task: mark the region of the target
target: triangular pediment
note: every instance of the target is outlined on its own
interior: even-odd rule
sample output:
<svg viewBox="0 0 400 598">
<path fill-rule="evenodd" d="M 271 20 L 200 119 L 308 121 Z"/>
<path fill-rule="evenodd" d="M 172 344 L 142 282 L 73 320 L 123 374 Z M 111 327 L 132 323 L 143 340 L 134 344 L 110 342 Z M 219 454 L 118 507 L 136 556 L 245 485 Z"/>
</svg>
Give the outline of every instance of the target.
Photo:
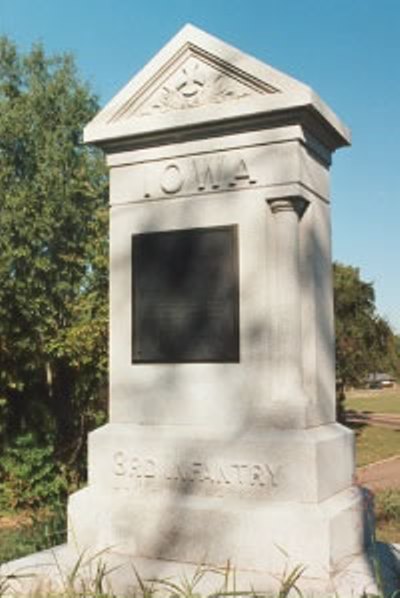
<svg viewBox="0 0 400 598">
<path fill-rule="evenodd" d="M 301 106 L 311 106 L 336 128 L 342 137 L 346 137 L 346 133 L 338 120 L 308 86 L 204 32 L 190 25 L 186 25 L 96 116 L 85 128 L 83 140 L 103 146 L 117 144 L 119 140 L 136 139 L 158 135 L 174 129 L 194 131 L 197 126 L 207 126 L 243 118 L 256 118 L 261 115 L 272 114 L 282 114 Z"/>
<path fill-rule="evenodd" d="M 111 118 L 109 122 L 115 122 L 122 119 L 128 119 L 133 116 L 145 116 L 183 110 L 221 103 L 278 92 L 278 89 L 244 72 L 230 64 L 194 45 L 188 43 L 175 55 L 166 68 L 161 68 L 149 85 L 142 89 L 126 102 L 121 107 Z"/>
</svg>

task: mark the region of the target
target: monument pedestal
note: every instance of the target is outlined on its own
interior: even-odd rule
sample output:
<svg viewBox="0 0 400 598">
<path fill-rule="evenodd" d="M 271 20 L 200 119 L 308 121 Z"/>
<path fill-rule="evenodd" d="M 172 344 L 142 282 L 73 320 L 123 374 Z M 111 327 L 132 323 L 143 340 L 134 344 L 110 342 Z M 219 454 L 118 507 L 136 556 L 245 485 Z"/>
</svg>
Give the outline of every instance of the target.
<svg viewBox="0 0 400 598">
<path fill-rule="evenodd" d="M 352 486 L 353 434 L 338 423 L 305 430 L 254 430 L 240 434 L 236 431 L 195 427 L 141 426 L 130 424 L 109 424 L 91 434 L 89 444 L 89 486 L 72 496 L 69 503 L 70 540 L 81 550 L 96 552 L 108 547 L 133 558 L 142 557 L 192 564 L 208 563 L 222 568 L 228 560 L 238 570 L 251 570 L 279 575 L 287 567 L 306 565 L 308 576 L 328 580 L 356 556 L 363 553 L 366 540 L 365 511 L 360 490 Z"/>
<path fill-rule="evenodd" d="M 137 558 L 161 559 L 157 578 L 162 578 L 163 561 L 175 561 L 175 575 L 179 576 L 186 565 L 207 565 L 223 568 L 229 560 L 239 575 L 242 570 L 278 576 L 298 565 L 305 565 L 305 576 L 327 581 L 331 580 L 335 574 L 344 570 L 354 558 L 364 553 L 364 510 L 361 492 L 355 488 L 344 491 L 318 504 L 298 504 L 291 502 L 265 505 L 248 500 L 239 500 L 216 497 L 199 497 L 181 495 L 167 499 L 154 496 L 150 498 L 96 494 L 92 488 L 87 488 L 74 495 L 70 504 L 70 540 L 79 550 L 90 549 L 92 554 L 109 549 L 127 557 L 134 563 Z"/>
</svg>

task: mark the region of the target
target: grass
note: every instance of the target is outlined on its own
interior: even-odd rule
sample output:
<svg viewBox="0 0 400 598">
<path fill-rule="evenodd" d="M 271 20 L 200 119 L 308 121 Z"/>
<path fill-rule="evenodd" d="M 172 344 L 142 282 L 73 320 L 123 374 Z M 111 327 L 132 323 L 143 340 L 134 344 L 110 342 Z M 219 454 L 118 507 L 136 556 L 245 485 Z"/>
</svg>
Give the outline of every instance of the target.
<svg viewBox="0 0 400 598">
<path fill-rule="evenodd" d="M 364 425 L 359 427 L 355 427 L 356 439 L 356 465 L 360 467 L 400 454 L 400 430 L 379 427 L 375 426 Z"/>
<path fill-rule="evenodd" d="M 386 490 L 375 493 L 375 510 L 377 529 L 377 539 L 380 541 L 392 543 L 400 543 L 400 490 Z"/>
<path fill-rule="evenodd" d="M 400 455 L 400 430 L 361 424 L 351 424 L 356 434 L 356 463 L 358 467 L 379 461 L 396 455 Z M 367 390 L 363 389 L 350 391 L 346 395 L 346 401 L 345 406 L 346 410 L 352 410 L 360 412 L 381 413 L 400 415 L 400 389 Z"/>
<path fill-rule="evenodd" d="M 189 577 L 185 572 L 177 578 L 156 578 L 147 580 L 142 578 L 132 562 L 132 579 L 130 591 L 126 594 L 126 598 L 229 598 L 286 598 L 295 594 L 300 598 L 304 598 L 298 583 L 307 568 L 301 565 L 296 565 L 291 569 L 286 565 L 281 575 L 276 577 L 278 588 L 276 592 L 257 592 L 251 588 L 242 590 L 237 588 L 236 571 L 228 559 L 226 567 L 216 567 L 200 564 Z M 118 567 L 108 569 L 106 563 L 103 559 L 106 551 L 102 551 L 86 560 L 83 552 L 78 558 L 69 575 L 63 576 L 61 589 L 42 592 L 40 586 L 28 595 L 32 598 L 117 598 L 107 577 L 108 574 L 118 569 Z M 19 596 L 14 590 L 13 583 L 26 575 L 11 574 L 0 578 L 0 597 Z M 200 586 L 204 583 L 208 590 L 206 594 L 202 594 Z M 91 566 L 89 576 L 85 570 L 86 566 Z M 28 579 L 28 586 L 33 582 Z M 215 588 L 209 594 L 211 587 Z M 212 586 L 210 582 L 210 575 L 212 579 Z M 367 598 L 364 594 L 361 598 Z"/>
<path fill-rule="evenodd" d="M 258 591 L 252 588 L 246 589 L 237 586 L 237 573 L 228 560 L 226 567 L 215 567 L 199 564 L 191 576 L 187 576 L 184 571 L 179 578 L 158 578 L 146 580 L 141 577 L 132 562 L 132 581 L 127 594 L 122 594 L 119 598 L 294 598 L 305 598 L 320 595 L 301 589 L 300 585 L 307 568 L 301 564 L 290 568 L 287 564 L 280 576 L 276 576 L 277 586 L 276 591 L 264 590 Z M 63 579 L 61 587 L 48 590 L 38 587 L 27 595 L 31 598 L 118 598 L 106 576 L 113 570 L 108 570 L 104 561 L 96 555 L 85 563 L 82 554 L 78 559 L 70 575 Z M 375 594 L 368 594 L 364 591 L 360 594 L 352 592 L 352 598 L 398 598 L 400 592 L 385 586 L 385 582 L 378 561 L 373 566 L 375 570 L 378 590 Z M 26 576 L 12 575 L 0 577 L 0 598 L 13 597 L 18 598 L 19 590 L 15 591 L 14 581 Z M 93 561 L 94 567 L 89 576 L 82 575 L 82 568 Z M 390 586 L 396 585 L 397 573 Z M 342 598 L 335 591 L 334 598 Z M 210 585 L 210 575 L 214 576 Z M 25 585 L 24 590 L 30 590 Z"/>
<path fill-rule="evenodd" d="M 364 389 L 360 390 L 347 391 L 346 395 L 346 400 L 345 407 L 354 411 L 376 413 L 388 413 L 400 415 L 400 389 L 367 390 Z"/>
<path fill-rule="evenodd" d="M 400 430 L 361 424 L 353 424 L 352 426 L 356 434 L 356 465 L 360 467 L 395 456 L 400 454 Z M 395 543 L 400 543 L 400 490 L 386 490 L 375 493 L 376 531 L 377 539 L 384 542 Z M 383 389 L 381 390 L 358 390 L 347 393 L 345 406 L 347 410 L 352 410 L 360 412 L 381 413 L 400 415 L 400 389 Z"/>
<path fill-rule="evenodd" d="M 400 544 L 400 523 L 395 521 L 378 521 L 376 525 L 376 539 L 381 542 L 392 544 Z"/>
<path fill-rule="evenodd" d="M 184 573 L 179 578 L 151 579 L 147 580 L 142 578 L 132 562 L 132 581 L 127 594 L 120 595 L 120 598 L 294 598 L 305 598 L 319 595 L 306 590 L 302 591 L 300 586 L 306 567 L 300 564 L 290 568 L 287 564 L 280 576 L 276 576 L 277 587 L 275 591 L 257 591 L 253 588 L 241 589 L 237 584 L 237 573 L 228 560 L 226 567 L 212 567 L 200 564 L 190 577 Z M 27 595 L 31 598 L 118 598 L 106 576 L 113 571 L 108 569 L 104 561 L 96 555 L 85 563 L 82 554 L 78 559 L 70 574 L 63 580 L 60 589 L 46 590 L 39 586 Z M 394 589 L 398 576 L 390 582 L 391 588 L 387 587 L 379 561 L 373 563 L 377 584 L 377 593 L 369 594 L 364 591 L 360 594 L 352 592 L 352 598 L 399 598 L 399 591 Z M 0 597 L 4 598 L 12 596 L 18 598 L 19 590 L 15 590 L 14 581 L 18 581 L 23 576 L 11 575 L 0 577 Z M 94 567 L 89 575 L 82 575 L 82 568 L 93 561 Z M 342 597 L 335 591 L 335 598 Z M 214 576 L 210 585 L 210 575 Z M 25 585 L 24 590 L 30 590 Z M 332 597 L 331 591 L 328 596 Z"/>
<path fill-rule="evenodd" d="M 0 564 L 9 560 L 13 560 L 34 552 L 48 548 L 65 542 L 66 538 L 66 524 L 64 512 L 49 513 L 48 511 L 37 513 L 22 513 L 14 517 L 6 516 L 0 517 Z"/>
</svg>

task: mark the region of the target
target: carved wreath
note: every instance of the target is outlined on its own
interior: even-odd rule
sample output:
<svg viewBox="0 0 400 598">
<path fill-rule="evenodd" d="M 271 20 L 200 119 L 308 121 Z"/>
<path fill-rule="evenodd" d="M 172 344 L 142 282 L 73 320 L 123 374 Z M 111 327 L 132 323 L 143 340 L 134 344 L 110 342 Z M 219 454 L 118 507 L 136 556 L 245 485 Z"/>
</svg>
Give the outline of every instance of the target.
<svg viewBox="0 0 400 598">
<path fill-rule="evenodd" d="M 164 85 L 150 105 L 144 106 L 140 112 L 141 115 L 151 114 L 155 112 L 165 112 L 173 110 L 179 110 L 196 107 L 211 103 L 220 103 L 230 100 L 243 98 L 250 95 L 250 90 L 246 90 L 244 86 L 240 86 L 233 80 L 221 73 L 213 71 L 211 77 L 206 75 L 199 65 L 199 63 L 191 63 L 182 68 L 177 78 L 176 77 L 172 85 Z"/>
</svg>

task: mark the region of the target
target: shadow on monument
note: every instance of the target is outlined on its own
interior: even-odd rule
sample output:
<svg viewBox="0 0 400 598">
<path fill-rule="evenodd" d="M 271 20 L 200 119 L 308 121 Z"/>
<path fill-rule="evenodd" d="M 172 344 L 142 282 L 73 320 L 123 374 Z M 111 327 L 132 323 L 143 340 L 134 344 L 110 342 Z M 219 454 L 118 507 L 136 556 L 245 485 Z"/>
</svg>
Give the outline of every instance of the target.
<svg viewBox="0 0 400 598">
<path fill-rule="evenodd" d="M 223 567 L 229 559 L 249 574 L 280 572 L 285 564 L 284 549 L 291 566 L 302 564 L 302 552 L 314 558 L 327 579 L 341 560 L 354 558 L 360 534 L 365 547 L 373 537 L 367 505 L 359 514 L 358 491 L 350 481 L 354 463 L 349 433 L 335 423 L 335 392 L 328 172 L 331 151 L 349 143 L 347 132 L 333 114 L 300 83 L 251 60 L 201 32 L 188 29 L 172 52 L 141 90 L 96 119 L 92 140 L 114 158 L 111 192 L 111 423 L 93 436 L 106 444 L 92 459 L 96 472 L 89 471 L 89 492 L 76 497 L 75 514 L 84 542 L 100 541 L 104 550 L 127 539 L 133 558 L 153 560 L 153 575 L 164 578 L 165 566 L 205 563 Z M 377 576 L 377 561 L 391 567 L 394 550 L 374 543 L 369 562 L 371 577 Z M 146 116 L 145 107 L 159 124 L 159 130 L 135 128 L 112 135 L 132 117 Z M 145 161 L 151 190 L 140 195 L 142 168 Z M 349 530 L 356 520 L 363 529 Z M 97 499 L 105 507 L 97 512 Z M 185 126 L 187 113 L 194 117 Z M 337 544 L 334 564 L 332 545 Z M 122 460 L 112 463 L 116 453 Z"/>
<path fill-rule="evenodd" d="M 235 321 L 231 325 L 230 331 L 223 339 L 217 327 L 224 316 L 224 305 L 232 318 L 231 296 L 237 292 L 232 281 L 232 274 L 220 287 L 217 280 L 224 279 L 227 262 L 231 271 L 231 255 L 218 248 L 218 243 L 210 244 L 217 257 L 213 266 L 199 267 L 203 254 L 209 262 L 208 248 L 190 238 L 187 222 L 190 221 L 191 205 L 181 206 L 180 221 L 175 223 L 177 232 L 184 230 L 185 239 L 169 230 L 165 233 L 160 231 L 160 220 L 150 220 L 142 226 L 148 233 L 150 244 L 139 246 L 138 253 L 142 252 L 142 263 L 135 266 L 135 241 L 133 245 L 133 275 L 143 276 L 142 287 L 147 298 L 142 313 L 139 309 L 132 319 L 145 320 L 148 328 L 142 333 L 149 336 L 150 363 L 161 361 L 173 363 L 202 361 L 202 351 L 207 351 L 215 335 L 219 344 L 235 338 Z M 311 349 L 328 361 L 332 356 L 332 299 L 324 277 L 324 271 L 330 259 L 330 248 L 325 235 L 320 239 L 312 226 L 310 235 L 306 224 L 301 230 L 300 241 L 304 255 L 318 256 L 312 263 L 314 269 L 311 273 L 305 258 L 300 265 L 304 305 L 316 305 L 320 312 L 317 346 Z M 203 467 L 202 471 L 184 471 L 184 467 L 176 474 L 178 483 L 165 506 L 164 522 L 177 522 L 163 530 L 152 556 L 167 561 L 178 557 L 180 543 L 188 543 L 188 536 L 182 536 L 184 520 L 191 536 L 194 532 L 185 507 L 195 495 L 204 494 L 204 474 L 211 481 L 209 471 Z M 264 434 L 268 434 L 268 417 L 263 420 L 255 402 L 246 400 L 250 387 L 245 385 L 237 389 L 234 405 L 241 408 L 240 424 L 235 426 L 218 444 L 216 455 L 243 437 L 249 429 L 265 426 Z M 318 413 L 317 421 L 334 421 L 334 409 L 327 399 L 333 395 L 332 379 L 325 379 L 322 369 L 314 371 L 316 383 L 307 387 L 307 374 L 305 374 L 305 386 L 310 395 L 310 404 Z M 369 551 L 371 574 L 376 577 L 378 562 L 390 569 L 392 565 L 389 557 L 392 551 L 374 543 L 370 511 L 371 505 L 366 496 L 364 515 L 364 542 Z M 265 309 L 260 322 L 254 319 L 245 331 L 247 344 L 257 346 L 274 343 L 274 323 Z M 184 455 L 185 462 L 199 465 L 199 443 L 205 438 L 193 436 L 179 452 Z M 176 373 L 172 366 L 169 371 L 164 370 L 155 383 L 162 393 L 163 388 L 174 388 Z M 243 277 L 239 259 L 239 283 L 242 288 L 255 288 L 254 280 Z M 163 328 L 163 318 L 170 320 L 162 333 L 158 346 L 153 345 L 156 331 Z M 154 416 L 152 405 L 143 398 L 144 418 Z M 310 350 L 303 341 L 303 370 L 311 369 L 306 355 Z M 127 261 L 119 266 L 126 272 L 132 267 L 127 255 Z M 271 393 L 271 386 L 260 389 L 266 399 Z M 231 353 L 233 362 L 240 361 L 240 351 Z M 314 218 L 311 205 L 303 220 Z M 220 174 L 222 180 L 231 181 L 232 174 Z M 385 583 L 387 592 L 391 583 L 389 575 L 385 575 Z M 214 299 L 219 307 L 210 317 Z M 265 224 L 265 234 L 272 234 L 271 228 Z M 264 276 L 265 272 L 253 273 L 251 277 Z M 158 320 L 151 317 L 159 307 Z M 302 309 L 303 326 L 307 322 Z M 200 346 L 198 354 L 196 345 L 198 337 Z M 165 303 L 160 308 L 160 295 Z M 226 354 L 222 349 L 220 362 Z M 151 276 L 146 280 L 147 271 L 151 271 Z M 207 342 L 204 350 L 204 330 Z M 165 247 L 165 235 L 169 236 Z M 210 528 L 210 535 L 216 533 Z M 190 215 L 186 219 L 186 209 Z M 256 384 L 256 380 L 246 381 Z M 118 394 L 117 386 L 113 391 Z M 232 224 L 237 225 L 233 217 Z M 182 303 L 182 294 L 186 298 Z M 218 499 L 223 500 L 223 493 Z M 217 290 L 215 298 L 213 289 Z M 179 401 L 176 406 L 179 411 Z"/>
</svg>

